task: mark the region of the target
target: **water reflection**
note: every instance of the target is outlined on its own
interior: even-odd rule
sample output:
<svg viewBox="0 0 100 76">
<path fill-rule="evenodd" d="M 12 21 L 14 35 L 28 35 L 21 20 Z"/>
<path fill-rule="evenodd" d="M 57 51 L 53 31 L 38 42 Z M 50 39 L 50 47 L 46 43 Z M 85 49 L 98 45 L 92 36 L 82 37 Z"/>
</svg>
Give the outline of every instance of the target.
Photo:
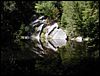
<svg viewBox="0 0 100 76">
<path fill-rule="evenodd" d="M 66 33 L 62 30 L 64 29 L 59 28 L 57 23 L 55 22 L 54 21 L 49 24 L 47 23 L 47 19 L 43 16 L 40 17 L 34 21 L 30 24 L 30 30 L 28 31 L 29 35 L 27 36 L 21 36 L 21 39 L 27 39 L 31 41 L 29 42 L 28 42 L 32 49 L 31 50 L 38 55 L 42 57 L 44 56 L 42 55 L 50 54 L 50 53 L 52 54 L 57 53 L 58 48 L 59 48 L 66 45 L 67 40 L 66 40 L 67 38 Z"/>
<path fill-rule="evenodd" d="M 14 46 L 10 48 L 14 48 L 10 51 L 8 47 L 7 50 L 9 51 L 5 51 L 5 55 L 3 51 L 2 56 L 3 54 L 2 61 L 2 72 L 3 76 L 5 73 L 6 75 L 11 74 L 9 75 L 18 74 L 25 74 L 30 75 L 30 74 L 34 75 L 36 72 L 36 74 L 45 75 L 67 75 L 75 73 L 77 71 L 81 72 L 85 70 L 86 70 L 88 65 L 89 67 L 91 63 L 90 61 L 90 64 L 84 60 L 88 55 L 88 51 L 87 49 L 86 42 L 79 43 L 74 41 L 67 41 L 64 39 L 49 39 L 42 41 L 44 40 L 34 38 L 33 40 L 30 39 L 21 41 L 25 43 L 23 46 L 26 48 L 24 48 L 22 47 L 23 50 L 18 49 L 15 45 L 15 48 Z M 58 51 L 60 53 L 58 54 Z M 59 55 L 60 55 L 61 56 L 57 56 Z M 49 59 L 48 57 L 49 55 Z M 82 70 L 83 68 L 84 70 Z"/>
<path fill-rule="evenodd" d="M 90 60 L 91 56 L 94 49 L 90 49 L 89 51 L 89 48 L 87 44 L 89 42 L 76 42 L 75 40 L 81 39 L 77 38 L 79 39 L 68 40 L 68 41 L 66 40 L 67 36 L 66 35 L 62 29 L 58 28 L 58 26 L 56 22 L 52 23 L 53 26 L 51 27 L 52 26 L 45 27 L 48 25 L 44 23 L 46 21 L 39 22 L 39 20 L 36 20 L 34 24 L 34 21 L 31 26 L 30 24 L 30 27 L 26 27 L 24 28 L 29 28 L 28 32 L 29 33 L 24 36 L 21 36 L 21 39 L 19 43 L 22 45 L 20 45 L 10 44 L 5 47 L 2 48 L 1 56 L 2 66 L 2 75 L 7 75 L 22 74 L 20 73 L 27 75 L 25 74 L 29 75 L 32 74 L 33 76 L 36 72 L 36 74 L 49 75 L 66 75 L 73 74 L 78 71 L 79 71 L 78 73 L 82 72 L 87 69 L 87 66 L 89 66 L 91 62 L 88 63 L 89 59 Z M 99 56 L 98 50 L 98 53 L 98 58 Z M 91 46 L 90 48 L 92 48 Z M 91 50 L 92 52 L 90 52 Z M 85 69 L 84 67 L 85 65 Z"/>
<path fill-rule="evenodd" d="M 30 50 L 34 52 L 36 54 L 41 57 L 44 57 L 45 55 L 52 54 L 52 55 L 59 52 L 56 51 L 58 51 L 58 47 L 59 48 L 66 45 L 67 41 L 68 40 L 62 39 L 53 39 L 47 40 L 46 38 L 45 42 L 42 42 L 41 39 L 37 40 L 38 39 L 34 39 L 34 42 L 33 40 L 29 40 L 24 44 L 27 44 L 28 48 L 30 48 Z"/>
</svg>

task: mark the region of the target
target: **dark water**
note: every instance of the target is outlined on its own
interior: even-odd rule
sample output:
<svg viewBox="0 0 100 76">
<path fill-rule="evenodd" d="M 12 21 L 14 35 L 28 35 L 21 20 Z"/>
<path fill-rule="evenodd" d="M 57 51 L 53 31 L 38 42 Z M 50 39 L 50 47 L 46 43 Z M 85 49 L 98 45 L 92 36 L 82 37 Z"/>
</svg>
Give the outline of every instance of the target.
<svg viewBox="0 0 100 76">
<path fill-rule="evenodd" d="M 92 57 L 92 54 L 89 54 L 87 42 L 83 42 L 79 43 L 74 41 L 67 41 L 65 46 L 60 47 L 57 52 L 56 52 L 49 48 L 49 49 L 44 47 L 43 45 L 44 50 L 41 50 L 45 53 L 40 53 L 41 49 L 37 47 L 37 42 L 35 41 L 26 40 L 22 40 L 20 43 L 20 45 L 13 43 L 8 44 L 10 45 L 5 45 L 5 47 L 2 47 L 1 54 L 1 75 L 68 75 L 86 75 L 95 74 L 95 76 L 98 72 L 97 67 L 98 69 L 98 58 Z M 37 51 L 38 53 L 38 54 L 36 53 Z"/>
</svg>

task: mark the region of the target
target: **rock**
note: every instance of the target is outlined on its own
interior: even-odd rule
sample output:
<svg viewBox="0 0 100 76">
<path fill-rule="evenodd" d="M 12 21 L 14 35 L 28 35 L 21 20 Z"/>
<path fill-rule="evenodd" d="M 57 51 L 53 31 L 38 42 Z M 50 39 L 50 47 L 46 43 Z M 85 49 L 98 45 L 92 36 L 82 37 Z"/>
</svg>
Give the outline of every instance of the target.
<svg viewBox="0 0 100 76">
<path fill-rule="evenodd" d="M 75 38 L 71 38 L 72 41 L 81 42 L 83 41 L 83 38 L 80 36 L 79 36 Z"/>
<path fill-rule="evenodd" d="M 76 41 L 78 42 L 82 42 L 83 40 L 81 36 L 77 36 L 79 37 L 76 37 Z"/>
<path fill-rule="evenodd" d="M 59 46 L 60 47 L 66 45 L 66 41 L 67 43 L 66 39 L 67 37 L 65 32 L 60 28 L 58 28 L 58 24 L 55 22 L 51 25 L 49 25 L 45 24 L 46 20 L 45 18 L 44 20 L 44 16 L 42 16 L 40 17 L 34 21 L 30 24 L 33 28 L 35 31 L 33 32 L 32 33 L 30 37 L 26 36 L 25 39 L 26 39 L 30 38 L 33 42 L 36 41 L 36 43 L 37 41 L 36 46 L 42 50 L 44 50 L 43 46 L 48 49 L 51 49 L 56 52 Z M 36 52 L 34 52 L 37 54 L 40 54 Z M 24 37 L 21 38 L 24 39 Z M 40 42 L 41 40 L 42 44 Z"/>
<path fill-rule="evenodd" d="M 61 47 L 66 45 L 67 40 L 63 39 L 53 39 L 49 41 L 52 43 L 57 49 L 57 47 Z"/>
<path fill-rule="evenodd" d="M 58 30 L 54 31 L 55 33 L 52 37 L 52 39 L 64 39 L 64 41 L 67 37 L 65 32 L 61 29 L 56 29 Z"/>
</svg>

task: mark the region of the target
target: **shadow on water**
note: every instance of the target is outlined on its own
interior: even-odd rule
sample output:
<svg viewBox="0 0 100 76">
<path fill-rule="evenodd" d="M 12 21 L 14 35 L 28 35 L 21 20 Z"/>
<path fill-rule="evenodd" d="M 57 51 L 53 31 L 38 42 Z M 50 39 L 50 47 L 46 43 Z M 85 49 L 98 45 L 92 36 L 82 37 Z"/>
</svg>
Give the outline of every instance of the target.
<svg viewBox="0 0 100 76">
<path fill-rule="evenodd" d="M 58 48 L 57 51 L 52 50 L 50 47 L 48 49 L 45 45 L 44 47 L 44 43 L 37 43 L 36 41 L 26 40 L 22 40 L 23 45 L 16 45 L 18 44 L 9 45 L 9 47 L 5 48 L 2 49 L 1 56 L 1 71 L 2 75 L 13 75 L 17 74 L 30 75 L 30 74 L 35 75 L 90 75 L 93 70 L 93 74 L 95 74 L 95 75 L 99 72 L 97 71 L 98 61 L 94 58 L 92 58 L 88 57 L 88 55 L 87 42 L 85 42 L 79 43 L 74 41 L 70 41 L 66 42 L 66 45 L 59 48 L 57 47 Z M 40 48 L 40 44 L 43 48 L 43 49 Z M 55 46 L 54 43 L 53 46 Z"/>
</svg>

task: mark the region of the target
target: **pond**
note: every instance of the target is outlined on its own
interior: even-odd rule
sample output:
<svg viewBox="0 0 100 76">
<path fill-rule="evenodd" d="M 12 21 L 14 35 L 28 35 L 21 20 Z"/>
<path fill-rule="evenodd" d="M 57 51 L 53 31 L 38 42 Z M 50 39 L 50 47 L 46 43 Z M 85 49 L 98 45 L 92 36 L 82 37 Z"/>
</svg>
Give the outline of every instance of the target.
<svg viewBox="0 0 100 76">
<path fill-rule="evenodd" d="M 11 38 L 9 37 L 6 39 L 8 43 L 4 43 L 6 44 L 1 48 L 1 69 L 2 75 L 13 75 L 17 74 L 28 75 L 49 75 L 73 75 L 77 74 L 81 75 L 89 73 L 89 74 L 97 68 L 98 62 L 99 52 L 100 51 L 96 49 L 96 44 L 92 45 L 88 45 L 93 43 L 89 41 L 83 41 L 87 39 L 85 39 L 82 41 L 81 37 L 77 37 L 76 39 L 80 39 L 79 42 L 75 41 L 74 38 L 68 40 L 68 37 L 67 37 L 65 32 L 60 28 L 59 28 L 57 23 L 53 22 L 52 21 L 50 25 L 45 24 L 46 20 L 40 18 L 43 18 L 43 16 L 41 17 L 33 22 L 32 21 L 32 25 L 29 26 L 31 27 L 25 27 L 27 29 L 26 33 L 27 31 L 26 35 L 15 35 L 17 36 L 15 37 L 20 36 L 20 40 L 19 37 L 15 39 L 16 38 Z M 22 32 L 22 28 L 20 31 Z M 93 73 L 96 74 L 96 72 Z M 17 44 L 16 42 L 17 39 Z M 23 27 L 25 26 L 21 26 Z M 96 50 L 98 51 L 95 51 Z"/>
<path fill-rule="evenodd" d="M 42 44 L 35 41 L 29 40 L 21 40 L 20 42 L 21 44 L 19 45 L 14 43 L 10 43 L 7 48 L 2 48 L 1 55 L 1 69 L 2 75 L 13 75 L 17 74 L 28 75 L 65 75 L 86 74 L 91 72 L 89 71 L 93 71 L 93 69 L 97 68 L 96 66 L 97 64 L 96 59 L 91 58 L 91 56 L 89 56 L 87 42 L 82 42 L 70 41 L 70 40 L 65 42 L 67 43 L 60 47 L 57 47 L 57 50 L 55 51 L 51 48 L 49 47 L 48 49 L 45 45 L 44 47 L 45 43 L 42 43 Z M 62 40 L 58 40 L 58 42 L 56 45 L 62 43 L 60 42 L 64 42 Z M 43 49 L 39 48 L 41 44 L 42 47 L 43 45 Z M 54 44 L 52 44 L 54 48 L 55 44 Z M 57 41 L 57 40 L 55 41 L 56 43 Z"/>
</svg>

